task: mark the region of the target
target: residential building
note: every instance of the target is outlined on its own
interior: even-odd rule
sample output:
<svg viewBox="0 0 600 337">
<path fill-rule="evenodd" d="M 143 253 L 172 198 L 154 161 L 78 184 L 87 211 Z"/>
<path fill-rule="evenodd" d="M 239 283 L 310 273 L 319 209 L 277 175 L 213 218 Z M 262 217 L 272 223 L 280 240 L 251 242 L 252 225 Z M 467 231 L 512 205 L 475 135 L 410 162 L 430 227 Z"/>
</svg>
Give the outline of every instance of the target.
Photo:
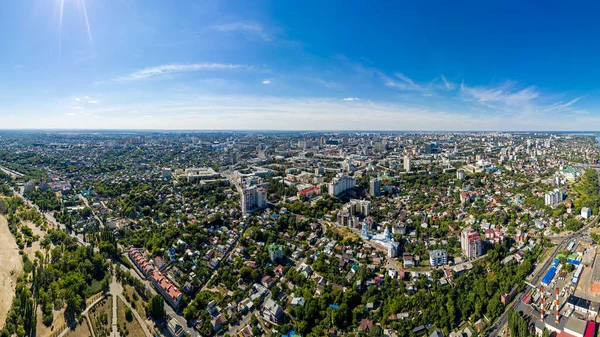
<svg viewBox="0 0 600 337">
<path fill-rule="evenodd" d="M 407 155 L 405 155 L 403 164 L 404 166 L 404 170 L 407 172 L 411 172 L 411 160 L 409 156 Z"/>
<path fill-rule="evenodd" d="M 334 177 L 328 187 L 328 192 L 330 196 L 336 197 L 347 191 L 356 187 L 356 178 L 348 176 L 340 172 L 336 177 Z"/>
<path fill-rule="evenodd" d="M 433 267 L 445 265 L 448 263 L 448 255 L 446 250 L 434 250 L 430 251 L 430 265 Z"/>
<path fill-rule="evenodd" d="M 279 323 L 279 322 L 282 317 L 284 313 L 282 307 L 270 298 L 268 298 L 265 302 L 264 306 L 263 307 L 263 316 L 265 319 L 274 323 Z"/>
<path fill-rule="evenodd" d="M 184 335 L 184 331 L 183 326 L 179 324 L 179 323 L 175 318 L 171 318 L 167 324 L 167 328 L 168 332 L 171 337 L 183 337 Z"/>
<path fill-rule="evenodd" d="M 582 218 L 587 219 L 591 217 L 591 209 L 587 207 L 583 207 L 581 210 L 581 217 L 584 217 Z"/>
<path fill-rule="evenodd" d="M 481 256 L 483 253 L 483 243 L 479 234 L 470 226 L 463 229 L 461 233 L 461 248 L 464 255 L 468 258 L 475 258 Z"/>
<path fill-rule="evenodd" d="M 181 301 L 182 297 L 182 292 L 165 276 L 160 272 L 154 271 L 150 278 L 153 284 L 156 289 L 175 310 Z"/>
<path fill-rule="evenodd" d="M 267 192 L 265 188 L 256 186 L 253 186 L 243 189 L 241 197 L 241 208 L 243 213 L 246 214 L 258 209 L 263 209 L 267 207 Z"/>
<path fill-rule="evenodd" d="M 270 244 L 268 248 L 269 258 L 270 256 L 271 261 L 278 261 L 282 260 L 283 256 L 283 254 L 281 246 L 276 244 Z"/>
<path fill-rule="evenodd" d="M 545 199 L 545 205 L 549 206 L 553 206 L 558 204 L 563 201 L 564 196 L 562 190 L 559 188 L 557 188 L 552 191 L 545 194 L 544 201 Z"/>
<path fill-rule="evenodd" d="M 380 195 L 381 193 L 381 180 L 377 178 L 372 178 L 370 181 L 370 195 L 376 197 Z"/>
</svg>

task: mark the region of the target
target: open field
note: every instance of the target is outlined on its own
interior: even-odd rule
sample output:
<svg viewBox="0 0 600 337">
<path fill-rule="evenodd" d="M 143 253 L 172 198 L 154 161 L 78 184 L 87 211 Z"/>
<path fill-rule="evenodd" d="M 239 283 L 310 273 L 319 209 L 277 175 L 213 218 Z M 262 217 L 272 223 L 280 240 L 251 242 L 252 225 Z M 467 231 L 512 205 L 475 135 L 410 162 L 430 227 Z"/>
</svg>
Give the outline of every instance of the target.
<svg viewBox="0 0 600 337">
<path fill-rule="evenodd" d="M 333 225 L 329 225 L 326 229 L 330 231 L 338 234 L 344 238 L 342 239 L 355 239 L 359 237 L 349 229 L 344 227 L 340 227 Z"/>
<path fill-rule="evenodd" d="M 87 321 L 88 320 L 83 320 L 81 324 L 78 324 L 75 330 L 70 332 L 65 336 L 70 337 L 91 337 L 92 335 L 89 328 Z"/>
<path fill-rule="evenodd" d="M 4 326 L 6 320 L 6 316 L 10 308 L 15 293 L 17 276 L 22 272 L 22 259 L 19 253 L 18 247 L 13 236 L 8 229 L 8 224 L 7 220 L 4 216 L 0 216 L 0 261 L 3 261 L 0 265 L 0 287 L 2 288 L 0 292 L 0 326 Z"/>
<path fill-rule="evenodd" d="M 119 298 L 117 300 L 117 311 L 118 323 L 119 331 L 121 331 L 121 335 L 126 335 L 122 332 L 127 330 L 127 337 L 146 337 L 140 323 L 132 313 L 131 321 L 128 321 L 125 316 L 125 310 L 126 306 L 124 302 Z"/>
</svg>

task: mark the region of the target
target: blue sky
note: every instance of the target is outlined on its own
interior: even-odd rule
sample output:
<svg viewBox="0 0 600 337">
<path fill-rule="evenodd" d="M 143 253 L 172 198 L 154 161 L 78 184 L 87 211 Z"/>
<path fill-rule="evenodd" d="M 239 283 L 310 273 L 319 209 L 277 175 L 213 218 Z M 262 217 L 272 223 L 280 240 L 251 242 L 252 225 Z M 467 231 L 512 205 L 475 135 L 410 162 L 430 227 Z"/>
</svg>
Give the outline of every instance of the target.
<svg viewBox="0 0 600 337">
<path fill-rule="evenodd" d="M 451 2 L 447 1 L 284 1 L 26 0 L 0 2 L 0 128 L 157 129 L 428 130 L 594 130 L 599 128 L 600 44 L 596 42 L 600 32 L 598 3 L 490 1 Z"/>
</svg>

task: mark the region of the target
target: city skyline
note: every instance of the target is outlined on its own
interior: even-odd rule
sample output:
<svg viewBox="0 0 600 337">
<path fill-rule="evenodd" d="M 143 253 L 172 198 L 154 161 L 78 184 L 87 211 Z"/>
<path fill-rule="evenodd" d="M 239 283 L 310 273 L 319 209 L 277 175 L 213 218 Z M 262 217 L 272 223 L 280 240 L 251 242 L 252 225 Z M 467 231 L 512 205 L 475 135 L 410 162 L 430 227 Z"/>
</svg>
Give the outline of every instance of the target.
<svg viewBox="0 0 600 337">
<path fill-rule="evenodd" d="M 516 2 L 447 4 L 443 2 L 408 4 L 389 3 L 367 4 L 334 2 L 293 4 L 280 2 L 204 2 L 182 1 L 175 4 L 150 1 L 39 0 L 6 3 L 0 15 L 0 40 L 8 50 L 0 56 L 0 105 L 1 129 L 239 130 L 458 131 L 589 131 L 599 127 L 597 71 L 593 65 L 599 48 L 590 42 L 599 31 L 593 24 L 598 4 L 521 4 Z"/>
</svg>

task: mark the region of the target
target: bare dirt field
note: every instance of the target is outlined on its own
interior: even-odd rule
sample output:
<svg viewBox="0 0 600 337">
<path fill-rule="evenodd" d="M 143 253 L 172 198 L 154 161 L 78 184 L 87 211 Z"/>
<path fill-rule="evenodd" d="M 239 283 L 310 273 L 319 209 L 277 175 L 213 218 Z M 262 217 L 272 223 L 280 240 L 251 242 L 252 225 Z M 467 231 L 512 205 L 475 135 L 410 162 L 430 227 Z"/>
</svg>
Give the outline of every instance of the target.
<svg viewBox="0 0 600 337">
<path fill-rule="evenodd" d="M 85 320 L 81 322 L 83 323 L 77 325 L 76 329 L 68 334 L 67 333 L 67 337 L 91 337 L 92 335 L 88 326 L 87 320 Z"/>
<path fill-rule="evenodd" d="M 0 262 L 0 286 L 0 326 L 4 326 L 7 314 L 10 308 L 15 293 L 17 276 L 22 272 L 22 259 L 19 254 L 19 250 L 14 238 L 8 228 L 7 220 L 4 216 L 0 216 Z"/>
</svg>

